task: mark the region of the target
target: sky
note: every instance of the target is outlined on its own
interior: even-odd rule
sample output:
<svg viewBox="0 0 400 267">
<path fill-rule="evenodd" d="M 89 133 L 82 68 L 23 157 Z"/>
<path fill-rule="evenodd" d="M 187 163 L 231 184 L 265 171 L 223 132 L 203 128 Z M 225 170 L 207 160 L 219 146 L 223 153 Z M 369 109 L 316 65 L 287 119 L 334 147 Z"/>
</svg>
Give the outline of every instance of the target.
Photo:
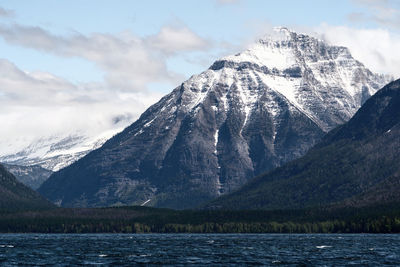
<svg viewBox="0 0 400 267">
<path fill-rule="evenodd" d="M 21 0 L 0 0 L 0 154 L 17 143 L 28 144 L 40 138 L 80 133 L 92 136 L 111 129 L 121 129 L 136 120 L 144 110 L 192 75 L 207 69 L 218 58 L 239 52 L 261 37 L 267 35 L 274 26 L 284 26 L 295 31 L 312 35 L 333 44 L 347 46 L 355 58 L 362 62 L 373 71 L 392 75 L 397 79 L 400 74 L 400 1 L 394 0 L 282 0 L 278 1 L 260 0 L 149 0 L 145 1 L 121 0 L 60 0 L 56 1 L 46 0 L 25 1 Z"/>
</svg>

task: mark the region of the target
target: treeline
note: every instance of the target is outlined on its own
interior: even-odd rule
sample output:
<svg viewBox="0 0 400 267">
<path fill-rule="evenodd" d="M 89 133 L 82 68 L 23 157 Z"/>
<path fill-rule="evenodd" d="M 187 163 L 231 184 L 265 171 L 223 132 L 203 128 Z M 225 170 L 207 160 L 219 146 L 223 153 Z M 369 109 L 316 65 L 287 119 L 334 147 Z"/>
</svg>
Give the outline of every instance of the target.
<svg viewBox="0 0 400 267">
<path fill-rule="evenodd" d="M 383 217 L 379 219 L 353 222 L 351 221 L 341 221 L 337 220 L 333 221 L 313 222 L 302 223 L 290 222 L 258 222 L 246 223 L 236 222 L 216 223 L 212 222 L 199 224 L 152 224 L 132 222 L 125 221 L 121 222 L 116 221 L 76 220 L 70 221 L 61 219 L 57 220 L 25 220 L 21 219 L 17 220 L 0 220 L 0 226 L 1 232 L 6 233 L 400 233 L 400 218 L 395 218 Z"/>
<path fill-rule="evenodd" d="M 25 232 L 38 233 L 400 233 L 400 218 L 399 205 L 379 207 L 364 209 L 320 209 L 285 211 L 179 211 L 139 207 L 96 209 L 58 209 L 47 211 L 43 211 L 7 214 L 0 215 L 0 232 L 7 233 Z"/>
</svg>

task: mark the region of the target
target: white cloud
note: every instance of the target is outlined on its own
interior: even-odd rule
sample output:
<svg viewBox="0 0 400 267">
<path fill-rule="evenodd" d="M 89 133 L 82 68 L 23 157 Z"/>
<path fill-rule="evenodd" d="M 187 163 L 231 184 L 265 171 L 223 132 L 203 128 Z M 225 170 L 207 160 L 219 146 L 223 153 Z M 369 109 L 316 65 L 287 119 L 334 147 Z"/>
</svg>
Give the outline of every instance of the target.
<svg viewBox="0 0 400 267">
<path fill-rule="evenodd" d="M 148 49 L 142 40 L 128 33 L 119 36 L 115 36 L 107 34 L 94 34 L 87 36 L 77 33 L 67 37 L 53 35 L 49 32 L 39 27 L 28 27 L 15 24 L 11 26 L 0 26 L 0 34 L 7 42 L 65 57 L 79 57 L 93 62 L 106 73 L 104 77 L 110 88 L 142 91 L 146 88 L 146 84 L 156 77 L 161 80 L 169 80 L 169 74 L 166 68 L 164 61 L 157 60 L 156 56 Z"/>
<path fill-rule="evenodd" d="M 164 26 L 157 35 L 151 36 L 145 40 L 147 44 L 151 47 L 155 48 L 168 55 L 173 54 L 178 52 L 193 51 L 205 50 L 210 48 L 211 44 L 206 40 L 202 38 L 192 31 L 186 27 L 180 27 Z"/>
<path fill-rule="evenodd" d="M 65 57 L 77 57 L 86 59 L 94 63 L 105 72 L 105 80 L 110 88 L 139 91 L 145 91 L 149 82 L 158 81 L 170 82 L 172 84 L 178 83 L 177 77 L 182 77 L 168 70 L 166 64 L 166 57 L 178 52 L 206 50 L 210 48 L 208 41 L 195 34 L 191 30 L 184 26 L 174 27 L 166 26 L 162 28 L 158 34 L 150 36 L 144 38 L 140 38 L 127 31 L 117 35 L 95 33 L 88 36 L 79 33 L 75 33 L 69 36 L 61 36 L 55 35 L 39 27 L 24 26 L 16 24 L 10 25 L 0 25 L 0 35 L 6 41 L 10 43 Z"/>
<path fill-rule="evenodd" d="M 12 103 L 31 104 L 35 105 L 39 103 L 44 104 L 43 102 L 48 102 L 53 104 L 57 104 L 58 100 L 66 101 L 64 93 L 74 91 L 75 87 L 66 81 L 46 73 L 35 72 L 30 74 L 26 73 L 19 69 L 12 63 L 4 59 L 0 59 L 0 87 L 3 95 L 0 101 L 3 102 L 2 109 L 3 107 Z M 47 97 L 51 94 L 51 98 Z"/>
<path fill-rule="evenodd" d="M 373 71 L 380 73 L 390 74 L 395 76 L 395 78 L 400 78 L 400 34 L 392 32 L 386 29 L 360 29 L 343 26 L 332 26 L 324 24 L 316 29 L 317 32 L 321 33 L 320 37 L 333 44 L 345 46 L 349 48 L 353 56 Z"/>
<path fill-rule="evenodd" d="M 81 134 L 85 136 L 94 136 L 111 129 L 117 129 L 126 126 L 141 114 L 144 109 L 159 99 L 162 95 L 158 93 L 128 92 L 109 89 L 100 84 L 88 84 L 77 86 L 49 73 L 39 72 L 28 73 L 21 70 L 3 58 L 0 62 L 0 123 L 2 127 L 0 134 L 0 154 L 4 154 L 9 150 L 14 151 L 18 148 L 23 148 L 39 138 L 49 136 L 67 136 L 71 134 Z"/>
</svg>

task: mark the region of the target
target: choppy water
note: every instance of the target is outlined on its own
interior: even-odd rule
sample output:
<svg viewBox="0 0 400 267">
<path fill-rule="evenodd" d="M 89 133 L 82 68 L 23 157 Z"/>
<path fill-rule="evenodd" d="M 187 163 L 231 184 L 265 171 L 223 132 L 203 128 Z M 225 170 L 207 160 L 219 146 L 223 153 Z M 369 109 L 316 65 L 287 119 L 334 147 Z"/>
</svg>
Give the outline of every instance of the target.
<svg viewBox="0 0 400 267">
<path fill-rule="evenodd" d="M 327 235 L 251 234 L 144 234 L 140 235 L 128 234 L 69 234 L 65 235 L 57 234 L 5 234 L 0 236 L 0 266 L 30 266 L 50 265 L 63 266 L 86 265 L 123 265 L 130 266 L 138 264 L 155 265 L 212 265 L 216 266 L 251 265 L 328 266 L 359 265 L 368 266 L 387 265 L 400 266 L 400 235 Z"/>
</svg>

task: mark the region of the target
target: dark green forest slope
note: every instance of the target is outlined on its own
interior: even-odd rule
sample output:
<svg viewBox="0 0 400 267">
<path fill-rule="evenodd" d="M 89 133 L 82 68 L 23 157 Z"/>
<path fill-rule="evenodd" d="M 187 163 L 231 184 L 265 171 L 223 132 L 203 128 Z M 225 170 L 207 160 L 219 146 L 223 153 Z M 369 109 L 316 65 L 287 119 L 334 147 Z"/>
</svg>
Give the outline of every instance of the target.
<svg viewBox="0 0 400 267">
<path fill-rule="evenodd" d="M 373 206 L 361 208 L 323 208 L 313 209 L 268 211 L 264 210 L 231 211 L 211 210 L 180 210 L 160 209 L 144 207 L 93 208 L 60 208 L 42 211 L 29 211 L 5 214 L 0 214 L 0 232 L 7 233 L 26 232 L 49 233 L 400 233 L 400 205 L 393 205 Z"/>
<path fill-rule="evenodd" d="M 51 203 L 46 200 L 36 192 L 24 185 L 20 182 L 0 164 L 0 212 L 12 212 L 24 210 L 30 210 L 47 209 L 55 207 Z"/>
</svg>

